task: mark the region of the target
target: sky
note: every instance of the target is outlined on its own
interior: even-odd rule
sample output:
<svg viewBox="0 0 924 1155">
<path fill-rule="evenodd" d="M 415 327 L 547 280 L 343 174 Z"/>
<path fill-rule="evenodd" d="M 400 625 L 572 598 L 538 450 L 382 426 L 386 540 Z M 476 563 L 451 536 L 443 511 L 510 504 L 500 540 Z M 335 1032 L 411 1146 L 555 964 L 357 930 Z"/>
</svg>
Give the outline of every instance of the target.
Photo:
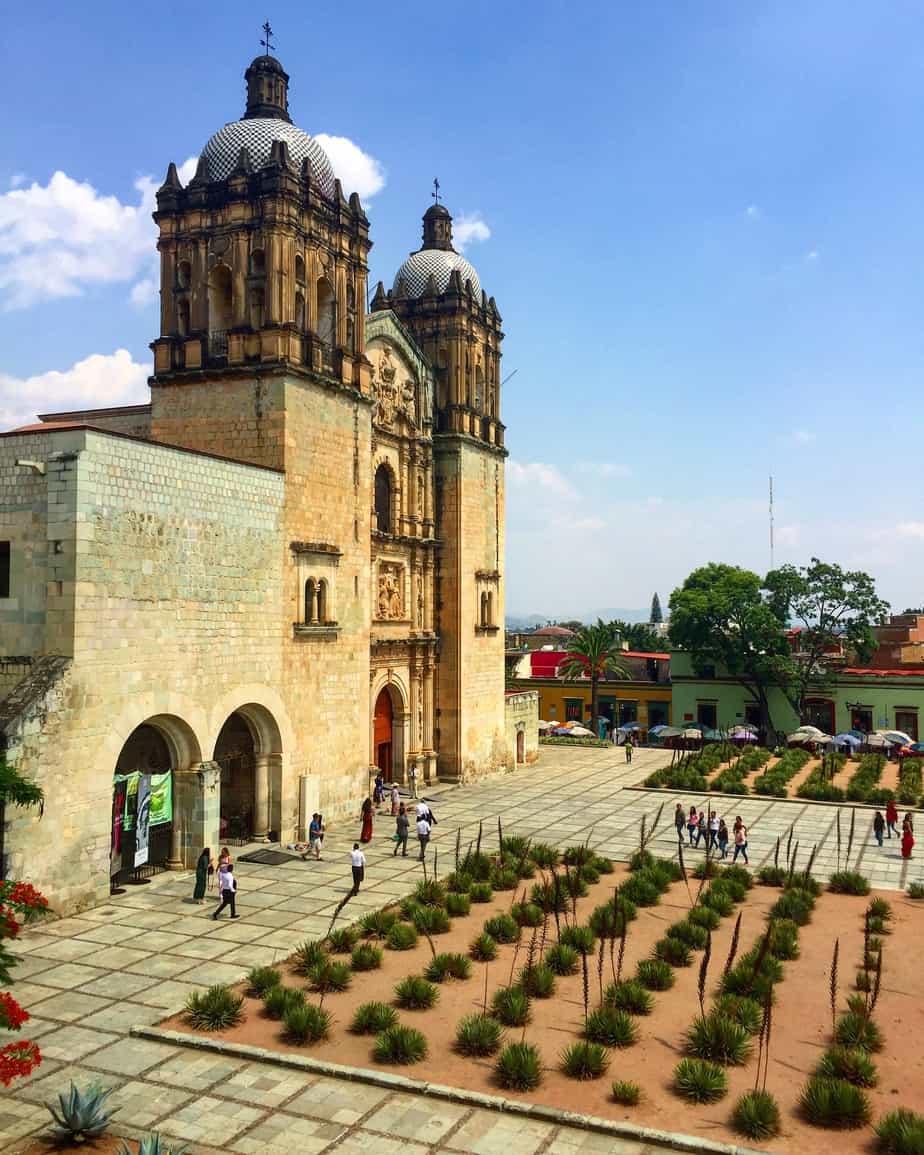
<svg viewBox="0 0 924 1155">
<path fill-rule="evenodd" d="M 370 284 L 391 282 L 402 259 L 419 245 L 421 219 L 436 175 L 465 251 L 502 313 L 505 332 L 502 416 L 507 426 L 507 609 L 511 613 L 582 617 L 603 606 L 646 607 L 656 589 L 663 603 L 693 568 L 715 559 L 765 572 L 770 567 L 768 478 L 774 475 L 775 563 L 804 564 L 813 556 L 870 572 L 895 610 L 924 604 L 924 505 L 921 494 L 924 214 L 921 209 L 924 9 L 905 2 L 589 3 L 471 1 L 463 7 L 408 1 L 390 8 L 355 0 L 345 24 L 342 4 L 276 1 L 269 12 L 280 59 L 290 74 L 290 111 L 296 124 L 321 139 L 346 187 L 359 191 L 371 221 Z M 215 5 L 93 2 L 71 7 L 38 0 L 8 15 L 0 58 L 0 104 L 6 111 L 0 163 L 0 427 L 11 428 L 44 411 L 147 401 L 148 343 L 158 334 L 153 194 L 172 159 L 187 180 L 209 135 L 244 112 L 243 70 L 259 49 L 261 12 L 237 0 Z"/>
</svg>

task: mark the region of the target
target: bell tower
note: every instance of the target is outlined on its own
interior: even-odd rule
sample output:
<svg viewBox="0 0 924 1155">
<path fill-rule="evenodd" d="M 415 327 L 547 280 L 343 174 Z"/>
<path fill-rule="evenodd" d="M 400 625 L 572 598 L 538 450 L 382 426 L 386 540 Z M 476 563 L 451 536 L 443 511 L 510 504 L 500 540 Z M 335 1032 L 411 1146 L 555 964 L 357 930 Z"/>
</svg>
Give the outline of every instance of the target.
<svg viewBox="0 0 924 1155">
<path fill-rule="evenodd" d="M 501 318 L 494 300 L 482 290 L 476 269 L 453 247 L 451 214 L 439 200 L 439 188 L 435 181 L 434 202 L 423 216 L 423 245 L 401 265 L 390 293 L 379 283 L 371 310 L 391 309 L 406 326 L 433 366 L 435 382 L 433 453 L 435 482 L 435 536 L 438 541 L 436 578 L 437 632 L 440 638 L 437 676 L 435 725 L 438 736 L 439 777 L 462 782 L 505 765 L 504 698 L 504 428 L 500 418 Z"/>
</svg>

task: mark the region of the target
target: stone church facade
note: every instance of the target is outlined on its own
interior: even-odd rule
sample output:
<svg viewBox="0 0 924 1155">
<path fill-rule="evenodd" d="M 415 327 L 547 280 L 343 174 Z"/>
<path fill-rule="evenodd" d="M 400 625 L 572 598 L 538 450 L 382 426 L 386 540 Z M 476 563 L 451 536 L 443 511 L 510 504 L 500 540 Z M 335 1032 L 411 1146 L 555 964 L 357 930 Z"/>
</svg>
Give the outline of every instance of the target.
<svg viewBox="0 0 924 1155">
<path fill-rule="evenodd" d="M 160 335 L 155 339 L 150 405 L 50 415 L 0 436 L 0 723 L 7 759 L 45 788 L 45 812 L 7 812 L 4 847 L 7 872 L 36 882 L 60 911 L 80 909 L 108 895 L 113 850 L 113 776 L 171 772 L 172 818 L 152 856 L 179 867 L 230 836 L 293 839 L 316 808 L 330 817 L 355 813 L 376 768 L 402 783 L 413 766 L 421 782 L 464 781 L 535 758 L 534 703 L 504 704 L 504 428 L 500 418 L 500 316 L 471 265 L 453 249 L 451 216 L 439 203 L 425 213 L 423 245 L 404 262 L 389 293 L 380 283 L 366 315 L 369 224 L 356 193 L 346 198 L 321 147 L 288 117 L 288 77 L 274 56 L 261 56 L 246 70 L 247 111 L 208 140 L 193 179 L 183 188 L 172 163 L 157 197 L 161 283 Z"/>
</svg>

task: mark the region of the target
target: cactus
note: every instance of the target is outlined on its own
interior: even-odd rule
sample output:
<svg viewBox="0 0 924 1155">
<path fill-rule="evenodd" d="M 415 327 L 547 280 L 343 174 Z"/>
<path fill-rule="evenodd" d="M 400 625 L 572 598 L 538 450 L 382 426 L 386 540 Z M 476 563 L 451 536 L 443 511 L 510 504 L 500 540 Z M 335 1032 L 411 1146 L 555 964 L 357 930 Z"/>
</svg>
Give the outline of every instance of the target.
<svg viewBox="0 0 924 1155">
<path fill-rule="evenodd" d="M 104 1104 L 115 1088 L 104 1089 L 97 1084 L 90 1085 L 85 1091 L 79 1091 L 72 1081 L 69 1091 L 59 1093 L 57 1108 L 50 1103 L 46 1105 L 56 1125 L 55 1132 L 56 1138 L 63 1140 L 67 1139 L 77 1143 L 100 1135 L 105 1131 L 114 1112 L 104 1110 Z"/>
<path fill-rule="evenodd" d="M 188 1150 L 186 1145 L 176 1148 L 170 1148 L 163 1146 L 159 1133 L 153 1133 L 142 1138 L 139 1143 L 137 1155 L 184 1155 Z M 119 1149 L 118 1155 L 133 1155 L 131 1148 L 123 1142 Z"/>
</svg>

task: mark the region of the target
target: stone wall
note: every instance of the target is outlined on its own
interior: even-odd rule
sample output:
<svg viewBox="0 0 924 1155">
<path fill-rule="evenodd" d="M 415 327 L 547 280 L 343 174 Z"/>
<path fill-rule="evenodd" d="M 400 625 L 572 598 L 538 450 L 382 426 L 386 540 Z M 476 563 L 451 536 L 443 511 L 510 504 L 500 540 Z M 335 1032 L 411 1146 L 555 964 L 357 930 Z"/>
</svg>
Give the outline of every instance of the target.
<svg viewBox="0 0 924 1155">
<path fill-rule="evenodd" d="M 25 434 L 0 434 L 0 540 L 11 542 L 11 585 L 9 597 L 0 599 L 0 660 L 36 656 L 44 652 L 48 539 L 47 528 L 48 502 L 48 477 L 30 466 L 16 465 L 17 460 L 32 460 L 44 465 L 44 456 L 39 456 L 47 439 Z M 12 688 L 13 669 L 5 669 L 0 684 L 0 695 Z"/>
<path fill-rule="evenodd" d="M 149 439 L 151 427 L 151 404 L 43 414 L 38 417 L 41 422 L 69 422 L 85 424 L 110 432 Z"/>
<path fill-rule="evenodd" d="M 507 768 L 512 770 L 518 765 L 530 764 L 538 760 L 539 754 L 539 736 L 538 732 L 539 710 L 539 694 L 533 690 L 506 694 L 505 701 L 505 711 L 507 754 Z M 518 740 L 519 733 L 523 733 L 522 746 Z"/>
</svg>

